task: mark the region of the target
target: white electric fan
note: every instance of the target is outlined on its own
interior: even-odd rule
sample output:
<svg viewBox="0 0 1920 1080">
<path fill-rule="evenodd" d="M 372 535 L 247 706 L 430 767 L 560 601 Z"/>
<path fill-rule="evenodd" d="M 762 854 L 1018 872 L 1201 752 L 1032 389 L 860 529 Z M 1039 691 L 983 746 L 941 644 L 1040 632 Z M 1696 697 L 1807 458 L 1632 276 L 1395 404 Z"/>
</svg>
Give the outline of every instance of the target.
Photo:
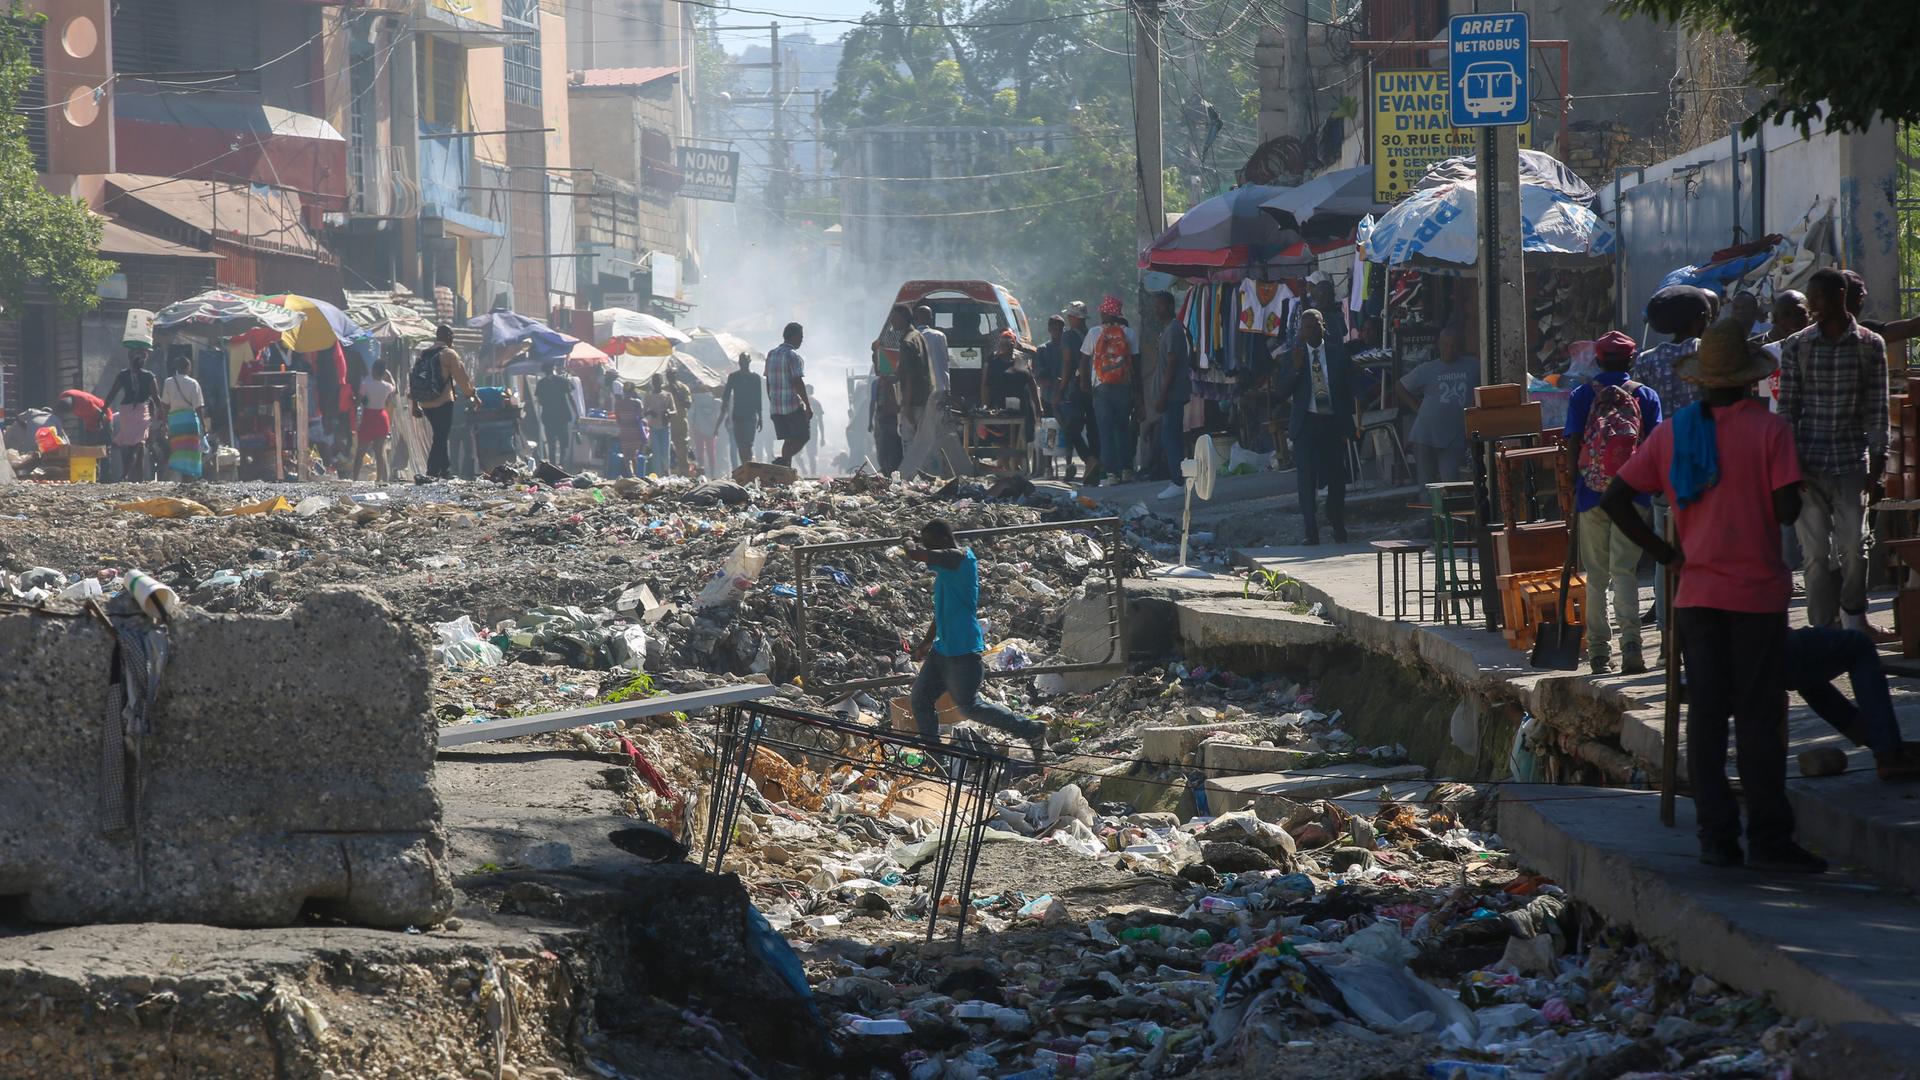
<svg viewBox="0 0 1920 1080">
<path fill-rule="evenodd" d="M 1219 464 L 1211 435 L 1203 434 L 1197 439 L 1193 457 L 1183 462 L 1182 471 L 1185 477 L 1185 496 L 1181 539 L 1178 564 L 1152 570 L 1151 576 L 1194 578 L 1209 578 L 1215 576 L 1208 571 L 1187 564 L 1192 520 L 1192 503 L 1196 493 L 1202 500 L 1211 500 Z"/>
</svg>

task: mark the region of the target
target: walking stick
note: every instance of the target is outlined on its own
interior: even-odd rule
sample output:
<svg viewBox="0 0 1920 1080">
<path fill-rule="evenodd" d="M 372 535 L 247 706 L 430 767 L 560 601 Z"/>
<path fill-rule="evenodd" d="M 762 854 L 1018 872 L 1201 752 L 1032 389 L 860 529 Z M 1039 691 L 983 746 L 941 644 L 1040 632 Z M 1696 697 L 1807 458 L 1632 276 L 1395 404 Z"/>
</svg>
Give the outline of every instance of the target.
<svg viewBox="0 0 1920 1080">
<path fill-rule="evenodd" d="M 1675 604 L 1678 577 L 1669 565 L 1658 568 L 1666 585 L 1661 606 L 1664 627 L 1662 647 L 1666 654 L 1660 816 L 1663 826 L 1674 827 L 1676 818 L 1677 777 L 1682 688 L 1680 633 L 1676 617 Z M 1674 534 L 1673 514 L 1670 510 L 1666 517 L 1664 538 L 1672 545 Z"/>
</svg>

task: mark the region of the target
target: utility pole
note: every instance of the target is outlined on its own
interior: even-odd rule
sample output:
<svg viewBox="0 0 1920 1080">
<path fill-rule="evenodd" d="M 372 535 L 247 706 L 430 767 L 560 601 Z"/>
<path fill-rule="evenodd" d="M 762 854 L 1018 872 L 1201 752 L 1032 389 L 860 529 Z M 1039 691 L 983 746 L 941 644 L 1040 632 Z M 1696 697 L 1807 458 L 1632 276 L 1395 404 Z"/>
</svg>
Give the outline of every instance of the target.
<svg viewBox="0 0 1920 1080">
<path fill-rule="evenodd" d="M 1135 25 L 1135 132 L 1137 151 L 1137 180 L 1139 189 L 1137 250 L 1144 250 L 1165 229 L 1161 65 L 1159 42 L 1162 16 L 1158 0 L 1127 0 Z M 1162 329 L 1143 276 L 1137 277 L 1136 300 L 1143 375 L 1149 379 L 1157 372 L 1160 359 L 1159 338 Z"/>
<path fill-rule="evenodd" d="M 782 82 L 782 62 L 779 37 L 779 24 L 774 22 L 770 24 L 771 52 L 769 71 L 772 108 L 772 144 L 770 148 L 773 165 L 767 189 L 767 201 L 769 208 L 777 213 L 784 210 L 788 171 L 791 167 L 789 150 L 784 131 L 784 119 L 785 105 Z"/>
<path fill-rule="evenodd" d="M 1164 230 L 1164 158 L 1162 133 L 1161 64 L 1159 41 L 1161 15 L 1159 0 L 1129 0 L 1129 10 L 1135 25 L 1135 130 L 1139 195 L 1138 210 L 1138 247 L 1145 248 Z"/>
<path fill-rule="evenodd" d="M 1484 380 L 1488 383 L 1527 383 L 1527 312 L 1523 273 L 1523 243 L 1520 204 L 1518 129 L 1510 125 L 1477 128 L 1478 207 L 1482 224 L 1479 267 L 1481 287 L 1480 340 Z"/>
</svg>

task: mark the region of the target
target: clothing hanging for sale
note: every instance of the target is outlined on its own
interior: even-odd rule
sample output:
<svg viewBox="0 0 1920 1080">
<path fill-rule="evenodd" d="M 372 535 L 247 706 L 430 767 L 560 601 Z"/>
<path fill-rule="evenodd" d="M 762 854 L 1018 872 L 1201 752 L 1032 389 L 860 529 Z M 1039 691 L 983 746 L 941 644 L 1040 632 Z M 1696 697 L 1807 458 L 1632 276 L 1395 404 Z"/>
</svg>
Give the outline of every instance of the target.
<svg viewBox="0 0 1920 1080">
<path fill-rule="evenodd" d="M 1238 294 L 1238 311 L 1235 325 L 1238 331 L 1272 337 L 1284 334 L 1287 323 L 1282 306 L 1294 296 L 1284 283 L 1247 280 L 1240 283 Z"/>
</svg>

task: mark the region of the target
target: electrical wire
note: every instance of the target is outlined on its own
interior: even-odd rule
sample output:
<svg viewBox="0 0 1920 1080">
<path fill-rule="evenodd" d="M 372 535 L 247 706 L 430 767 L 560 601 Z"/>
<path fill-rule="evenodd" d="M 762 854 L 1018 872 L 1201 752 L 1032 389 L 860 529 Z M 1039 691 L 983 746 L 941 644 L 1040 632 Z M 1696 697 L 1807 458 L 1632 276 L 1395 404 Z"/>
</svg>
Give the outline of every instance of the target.
<svg viewBox="0 0 1920 1080">
<path fill-rule="evenodd" d="M 1060 199 L 1006 207 L 994 207 L 976 210 L 917 213 L 855 213 L 839 211 L 837 217 L 858 219 L 943 218 L 971 217 L 1054 207 L 1124 194 L 1125 189 L 1111 189 Z M 813 217 L 822 216 L 827 211 L 778 210 L 768 207 L 767 212 L 788 216 L 802 216 Z"/>
</svg>

